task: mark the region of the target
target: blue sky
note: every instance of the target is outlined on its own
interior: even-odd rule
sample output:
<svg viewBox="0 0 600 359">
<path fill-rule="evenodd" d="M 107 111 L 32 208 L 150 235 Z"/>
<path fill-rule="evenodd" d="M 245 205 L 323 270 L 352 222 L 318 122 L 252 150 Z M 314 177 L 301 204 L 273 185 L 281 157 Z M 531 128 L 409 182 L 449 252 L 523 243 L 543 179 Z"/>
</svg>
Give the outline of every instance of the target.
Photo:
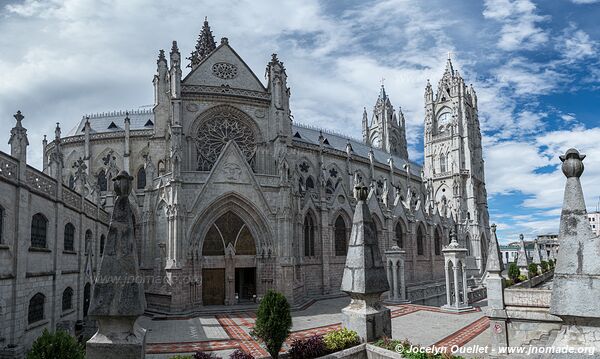
<svg viewBox="0 0 600 359">
<path fill-rule="evenodd" d="M 478 92 L 491 220 L 498 224 L 500 241 L 512 241 L 522 232 L 528 239 L 538 233 L 557 232 L 564 181 L 557 156 L 572 146 L 587 154 L 583 184 L 589 211 L 595 209 L 600 194 L 597 184 L 600 178 L 600 61 L 598 56 L 600 36 L 600 0 L 552 0 L 421 1 L 417 0 L 347 1 L 203 1 L 86 0 L 0 1 L 0 68 L 0 120 L 7 133 L 0 149 L 7 152 L 8 131 L 14 124 L 12 116 L 19 108 L 25 114 L 30 140 L 29 158 L 34 166 L 41 166 L 41 136 L 53 133 L 54 122 L 61 122 L 65 134 L 86 113 L 126 109 L 152 104 L 152 82 L 158 49 L 169 49 L 172 40 L 178 40 L 181 51 L 186 54 L 192 50 L 204 16 L 208 16 L 215 38 L 225 36 L 261 79 L 271 53 L 276 52 L 286 65 L 292 96 L 292 109 L 295 121 L 325 127 L 360 138 L 362 107 L 373 108 L 382 77 L 394 107 L 401 107 L 406 117 L 411 160 L 422 162 L 423 93 L 427 78 L 435 84 L 442 74 L 448 51 L 452 54 L 454 65 Z"/>
</svg>

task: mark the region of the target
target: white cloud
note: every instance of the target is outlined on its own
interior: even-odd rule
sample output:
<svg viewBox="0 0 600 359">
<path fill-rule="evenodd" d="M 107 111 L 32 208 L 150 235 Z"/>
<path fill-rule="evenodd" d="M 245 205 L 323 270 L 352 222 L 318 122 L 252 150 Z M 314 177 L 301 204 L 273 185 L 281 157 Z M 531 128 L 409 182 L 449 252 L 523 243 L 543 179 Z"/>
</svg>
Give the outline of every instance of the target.
<svg viewBox="0 0 600 359">
<path fill-rule="evenodd" d="M 566 61 L 566 63 L 572 63 L 593 56 L 597 54 L 597 42 L 593 41 L 585 31 L 577 28 L 575 24 L 571 23 L 563 32 L 562 36 L 557 39 L 557 49 L 562 55 L 562 56 Z"/>
<path fill-rule="evenodd" d="M 589 4 L 600 3 L 600 0 L 571 0 L 573 3 L 578 4 Z"/>
<path fill-rule="evenodd" d="M 549 17 L 536 14 L 536 5 L 530 0 L 486 0 L 483 14 L 485 18 L 495 20 L 502 24 L 498 45 L 501 49 L 509 51 L 523 49 L 535 49 L 540 45 L 548 41 L 548 34 L 537 24 L 549 19 Z"/>
</svg>

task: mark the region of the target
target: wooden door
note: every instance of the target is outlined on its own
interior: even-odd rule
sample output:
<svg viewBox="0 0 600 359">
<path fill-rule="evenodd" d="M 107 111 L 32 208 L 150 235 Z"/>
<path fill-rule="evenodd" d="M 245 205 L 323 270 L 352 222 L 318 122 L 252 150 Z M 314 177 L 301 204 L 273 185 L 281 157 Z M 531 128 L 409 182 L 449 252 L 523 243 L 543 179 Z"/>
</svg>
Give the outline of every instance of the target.
<svg viewBox="0 0 600 359">
<path fill-rule="evenodd" d="M 203 269 L 203 275 L 202 279 L 203 287 L 202 289 L 203 305 L 224 305 L 225 293 L 225 269 Z"/>
</svg>

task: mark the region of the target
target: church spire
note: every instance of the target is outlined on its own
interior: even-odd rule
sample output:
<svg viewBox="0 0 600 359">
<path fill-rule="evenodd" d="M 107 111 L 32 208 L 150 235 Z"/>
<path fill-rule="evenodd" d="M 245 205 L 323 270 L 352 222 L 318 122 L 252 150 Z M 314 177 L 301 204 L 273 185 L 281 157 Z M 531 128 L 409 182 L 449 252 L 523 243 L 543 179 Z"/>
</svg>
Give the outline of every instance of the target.
<svg viewBox="0 0 600 359">
<path fill-rule="evenodd" d="M 213 35 L 206 17 L 201 31 L 199 35 L 195 49 L 191 54 L 191 56 L 187 59 L 191 61 L 188 67 L 191 67 L 193 71 L 205 57 L 216 48 L 216 44 Z"/>
</svg>

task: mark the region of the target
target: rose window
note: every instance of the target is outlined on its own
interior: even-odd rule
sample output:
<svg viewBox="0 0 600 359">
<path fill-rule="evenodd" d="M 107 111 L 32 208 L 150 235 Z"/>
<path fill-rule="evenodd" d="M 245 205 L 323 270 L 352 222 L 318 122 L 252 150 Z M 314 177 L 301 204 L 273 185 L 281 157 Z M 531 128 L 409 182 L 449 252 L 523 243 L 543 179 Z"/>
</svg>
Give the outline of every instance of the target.
<svg viewBox="0 0 600 359">
<path fill-rule="evenodd" d="M 225 145 L 232 139 L 238 146 L 252 167 L 256 149 L 256 143 L 254 133 L 250 127 L 237 119 L 236 113 L 226 112 L 222 112 L 216 114 L 209 120 L 202 124 L 197 133 L 196 144 L 198 155 L 198 171 L 210 171 Z"/>
<path fill-rule="evenodd" d="M 218 62 L 220 63 L 215 63 L 212 67 L 212 72 L 214 76 L 224 79 L 232 79 L 236 77 L 237 75 L 238 70 L 236 66 L 232 64 L 223 62 Z"/>
</svg>

